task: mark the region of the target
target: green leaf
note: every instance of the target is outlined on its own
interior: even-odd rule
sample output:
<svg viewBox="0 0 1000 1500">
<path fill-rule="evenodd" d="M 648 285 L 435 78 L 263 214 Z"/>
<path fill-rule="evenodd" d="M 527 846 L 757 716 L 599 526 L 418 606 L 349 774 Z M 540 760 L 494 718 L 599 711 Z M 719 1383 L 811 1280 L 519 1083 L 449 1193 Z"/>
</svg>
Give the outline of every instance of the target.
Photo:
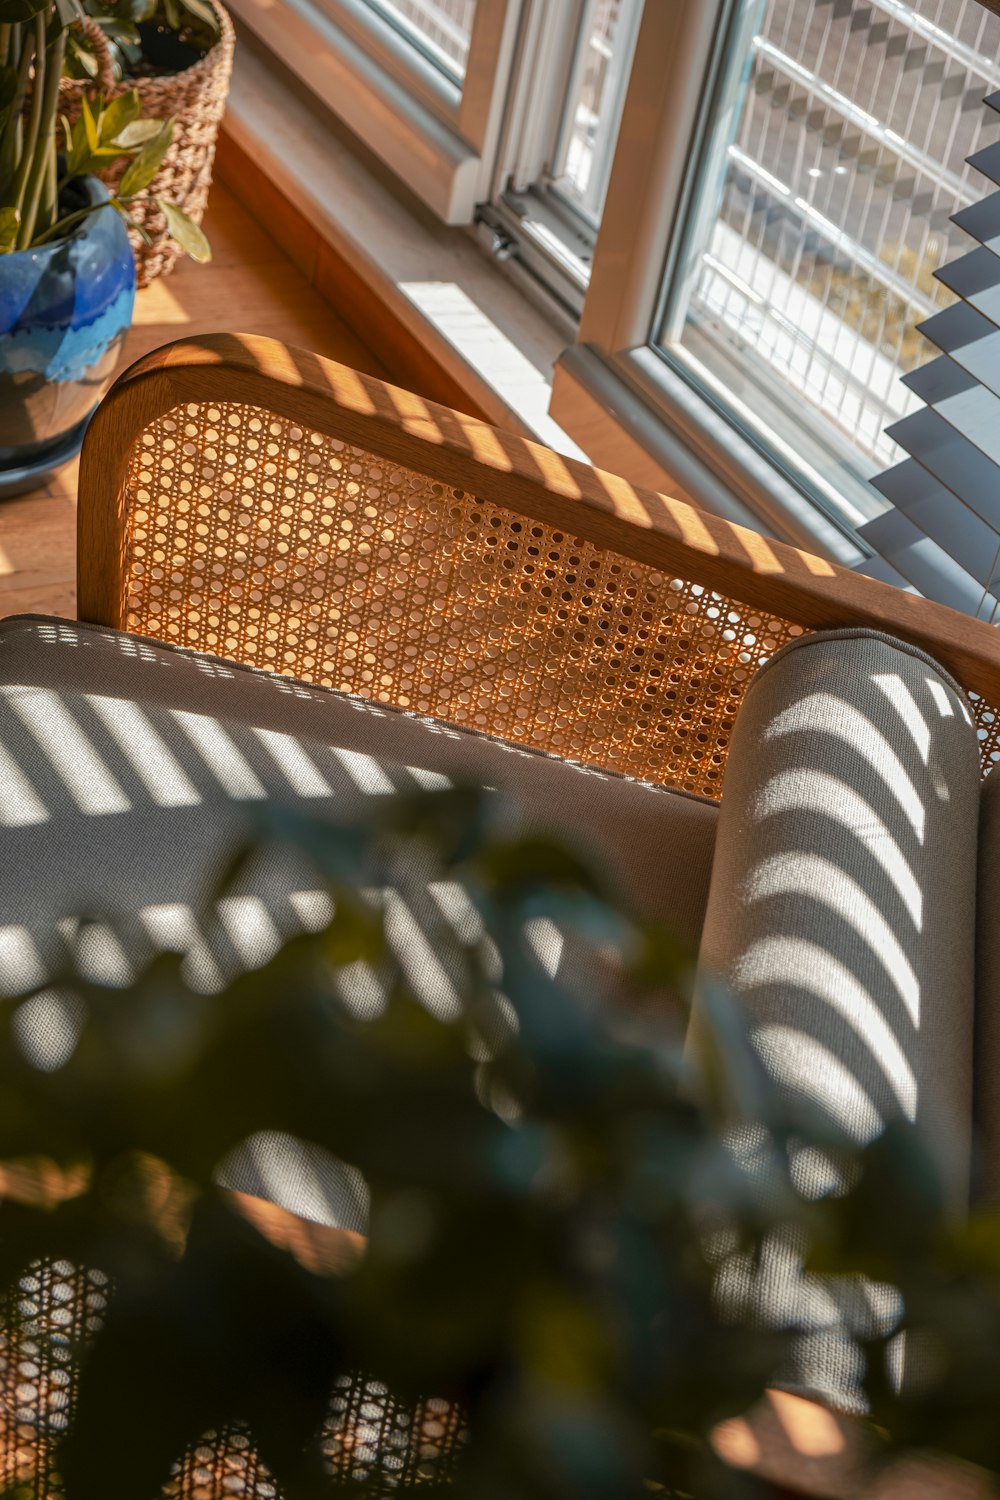
<svg viewBox="0 0 1000 1500">
<path fill-rule="evenodd" d="M 0 0 L 0 24 L 18 24 L 32 19 L 38 14 L 46 9 L 51 0 Z"/>
<path fill-rule="evenodd" d="M 158 198 L 157 203 L 166 218 L 169 234 L 191 258 L 198 262 L 204 263 L 212 260 L 212 252 L 210 244 L 203 231 L 189 217 L 185 212 L 175 205 Z"/>
<path fill-rule="evenodd" d="M 83 74 L 92 79 L 97 79 L 98 67 L 96 59 L 92 53 L 77 42 L 74 38 L 70 38 L 70 53 L 72 61 L 76 63 Z"/>
<path fill-rule="evenodd" d="M 154 136 L 146 141 L 123 175 L 119 188 L 119 197 L 129 198 L 145 189 L 154 180 L 172 140 L 174 120 L 172 119 L 165 122 Z"/>
<path fill-rule="evenodd" d="M 137 91 L 133 88 L 112 101 L 103 113 L 100 120 L 100 137 L 102 145 L 121 144 L 121 133 L 137 120 L 141 112 L 141 101 Z"/>
<path fill-rule="evenodd" d="M 219 35 L 219 23 L 213 7 L 205 0 L 182 0 L 185 9 L 213 31 L 215 35 Z"/>
<path fill-rule="evenodd" d="M 100 147 L 100 137 L 98 121 L 99 117 L 94 112 L 90 99 L 85 94 L 81 101 L 81 119 L 83 124 L 87 146 L 92 153 L 96 153 Z"/>
<path fill-rule="evenodd" d="M 132 150 L 139 147 L 156 135 L 161 128 L 163 122 L 158 119 L 138 119 L 127 125 L 115 138 L 115 144 L 126 150 Z"/>
<path fill-rule="evenodd" d="M 99 127 L 88 102 L 84 99 L 82 116 L 71 126 L 66 118 L 62 116 L 62 124 L 66 140 L 66 164 L 65 173 L 68 178 L 93 172 L 99 172 L 123 153 L 118 146 L 93 145 Z"/>
<path fill-rule="evenodd" d="M 0 254 L 6 254 L 13 250 L 20 221 L 20 215 L 15 207 L 2 207 L 0 211 Z"/>
<path fill-rule="evenodd" d="M 124 42 L 136 46 L 140 44 L 141 39 L 137 26 L 131 22 L 112 19 L 106 22 L 102 26 L 112 46 L 119 46 Z"/>
<path fill-rule="evenodd" d="M 175 30 L 179 29 L 181 22 L 180 10 L 178 5 L 177 0 L 163 0 L 164 11 L 167 23 L 170 28 Z"/>
<path fill-rule="evenodd" d="M 72 124 L 65 115 L 61 119 L 65 135 L 66 177 L 71 178 L 80 174 L 84 163 L 89 155 L 85 128 L 82 117 Z"/>
<path fill-rule="evenodd" d="M 152 245 L 152 238 L 144 226 L 135 219 L 126 206 L 118 197 L 113 196 L 111 201 L 113 206 L 130 229 L 137 233 L 144 243 L 148 245 Z"/>
</svg>

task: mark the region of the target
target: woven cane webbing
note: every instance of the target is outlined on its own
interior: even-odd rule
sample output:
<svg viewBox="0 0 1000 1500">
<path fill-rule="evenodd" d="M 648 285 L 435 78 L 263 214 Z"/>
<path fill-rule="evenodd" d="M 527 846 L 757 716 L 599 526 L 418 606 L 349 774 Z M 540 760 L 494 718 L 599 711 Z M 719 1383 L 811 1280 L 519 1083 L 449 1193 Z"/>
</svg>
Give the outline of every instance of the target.
<svg viewBox="0 0 1000 1500">
<path fill-rule="evenodd" d="M 443 1400 L 427 1399 L 410 1408 L 396 1403 L 381 1385 L 357 1375 L 342 1378 L 336 1385 L 322 1442 L 332 1493 L 334 1482 L 364 1484 L 363 1493 L 376 1499 L 408 1490 L 428 1480 L 445 1483 L 453 1476 L 463 1434 L 459 1411 Z M 252 1436 L 246 1431 L 235 1427 L 207 1434 L 182 1457 L 175 1476 L 164 1490 L 164 1500 L 280 1500 L 280 1492 L 253 1446 Z"/>
<path fill-rule="evenodd" d="M 61 1261 L 40 1266 L 21 1279 L 16 1295 L 7 1297 L 0 1322 L 0 1485 L 5 1493 L 13 1489 L 27 1500 L 47 1500 L 62 1493 L 53 1465 L 53 1448 L 66 1429 L 72 1409 L 75 1350 L 98 1325 L 107 1304 L 107 1278 Z"/>
<path fill-rule="evenodd" d="M 191 404 L 168 413 L 145 430 L 135 446 L 126 483 L 127 629 L 494 733 L 553 753 L 717 798 L 736 709 L 758 665 L 804 628 L 596 546 L 261 410 L 236 404 Z M 984 772 L 1000 755 L 1000 724 L 991 706 L 977 699 Z"/>
<path fill-rule="evenodd" d="M 0 1486 L 5 1494 L 16 1488 L 18 1500 L 58 1500 L 64 1491 L 54 1464 L 54 1449 L 72 1419 L 79 1354 L 103 1317 L 109 1293 L 107 1278 L 58 1261 L 29 1271 L 4 1307 L 0 1340 Z M 341 1377 L 333 1391 L 321 1442 L 332 1489 L 335 1481 L 364 1482 L 364 1494 L 376 1499 L 411 1488 L 430 1478 L 443 1483 L 452 1477 L 463 1437 L 460 1409 L 443 1400 L 427 1398 L 409 1406 L 396 1402 L 383 1386 L 360 1374 Z M 257 1454 L 250 1432 L 238 1426 L 207 1434 L 180 1456 L 162 1496 L 169 1500 L 280 1500 L 280 1492 Z"/>
<path fill-rule="evenodd" d="M 969 697 L 978 731 L 981 767 L 984 778 L 1000 760 L 1000 712 L 985 699 L 979 695 L 970 693 Z"/>
<path fill-rule="evenodd" d="M 453 1477 L 464 1436 L 460 1409 L 442 1399 L 426 1398 L 409 1407 L 395 1401 L 383 1386 L 359 1373 L 341 1379 L 335 1388 L 322 1444 L 331 1477 L 365 1483 L 365 1494 L 370 1486 L 377 1495 L 414 1487 L 429 1478 L 443 1484 Z"/>
<path fill-rule="evenodd" d="M 439 717 L 617 771 L 716 796 L 736 708 L 758 664 L 802 630 L 504 509 L 267 413 L 238 405 L 188 405 L 157 420 L 137 441 L 126 483 L 127 629 Z"/>
</svg>

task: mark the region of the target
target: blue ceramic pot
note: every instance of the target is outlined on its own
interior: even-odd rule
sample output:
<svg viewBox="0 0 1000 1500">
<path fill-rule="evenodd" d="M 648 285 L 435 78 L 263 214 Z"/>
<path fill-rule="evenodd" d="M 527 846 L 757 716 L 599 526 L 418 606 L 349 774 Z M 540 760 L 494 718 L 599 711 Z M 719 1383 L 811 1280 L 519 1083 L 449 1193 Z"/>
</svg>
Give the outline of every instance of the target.
<svg viewBox="0 0 1000 1500">
<path fill-rule="evenodd" d="M 135 289 L 134 259 L 123 221 L 110 205 L 90 214 L 67 238 L 33 249 L 0 256 L 0 496 L 26 490 L 41 482 L 48 473 L 78 451 L 86 424 L 115 368 L 132 315 Z M 94 177 L 71 182 L 61 203 L 63 213 L 93 203 L 108 203 L 108 190 Z"/>
</svg>

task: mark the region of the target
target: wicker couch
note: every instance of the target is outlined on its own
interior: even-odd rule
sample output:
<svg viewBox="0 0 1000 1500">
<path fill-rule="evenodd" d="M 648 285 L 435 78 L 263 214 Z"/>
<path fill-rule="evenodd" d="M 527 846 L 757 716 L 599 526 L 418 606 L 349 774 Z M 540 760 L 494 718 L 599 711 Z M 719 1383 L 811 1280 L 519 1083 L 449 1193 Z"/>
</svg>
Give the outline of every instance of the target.
<svg viewBox="0 0 1000 1500">
<path fill-rule="evenodd" d="M 84 448 L 79 500 L 79 622 L 22 617 L 0 624 L 0 749 L 6 777 L 0 979 L 9 994 L 47 970 L 56 925 L 89 903 L 109 913 L 139 949 L 184 942 L 202 965 L 255 963 L 310 917 L 302 871 L 273 861 L 227 918 L 230 952 L 207 952 L 193 916 L 247 803 L 270 797 L 343 801 L 457 775 L 506 790 L 512 816 L 584 839 L 639 905 L 685 932 L 744 999 L 760 1056 L 787 1088 L 812 1096 L 863 1139 L 896 1111 L 923 1122 L 964 1198 L 973 1173 L 986 1193 L 1000 1186 L 970 1157 L 973 1108 L 988 1140 L 1000 1127 L 987 1086 L 975 1091 L 972 1050 L 986 1080 L 1000 1041 L 974 1013 L 974 997 L 1000 988 L 1000 956 L 987 929 L 976 962 L 976 849 L 981 848 L 980 888 L 995 877 L 1000 801 L 986 775 L 999 754 L 1000 646 L 992 629 L 315 357 L 260 338 L 223 336 L 174 343 L 123 375 L 94 417 Z M 349 1182 L 320 1179 L 308 1156 L 265 1144 L 232 1167 L 230 1187 L 275 1204 L 276 1234 L 308 1240 L 318 1222 L 349 1236 L 364 1230 L 363 1209 Z M 821 1319 L 803 1349 L 801 1385 L 848 1409 L 854 1373 L 836 1327 Z M 50 1491 L 44 1442 L 9 1423 L 0 1463 L 11 1478 L 31 1445 L 39 1497 Z M 210 1467 L 259 1493 L 245 1443 L 222 1440 Z M 207 1495 L 204 1456 L 176 1493 Z M 4 1380 L 10 1401 L 20 1377 L 16 1343 L 6 1353 Z M 58 1023 L 38 1045 L 61 1046 Z"/>
</svg>

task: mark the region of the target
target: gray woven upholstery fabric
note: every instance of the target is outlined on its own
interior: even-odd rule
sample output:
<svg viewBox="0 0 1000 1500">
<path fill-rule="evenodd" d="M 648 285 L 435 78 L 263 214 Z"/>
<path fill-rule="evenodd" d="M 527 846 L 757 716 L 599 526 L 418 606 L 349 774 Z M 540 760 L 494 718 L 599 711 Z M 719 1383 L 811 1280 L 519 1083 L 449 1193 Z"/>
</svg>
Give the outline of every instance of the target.
<svg viewBox="0 0 1000 1500">
<path fill-rule="evenodd" d="M 946 1173 L 958 1208 L 967 1200 L 970 1151 L 976 859 L 979 774 L 976 736 L 968 706 L 956 684 L 925 654 L 874 632 L 847 630 L 808 635 L 780 651 L 757 675 L 742 706 L 728 761 L 700 965 L 727 981 L 748 1021 L 755 1053 L 789 1098 L 820 1109 L 858 1143 L 871 1140 L 892 1116 L 915 1120 Z M 858 1354 L 844 1332 L 852 1310 L 838 1305 L 828 1283 L 802 1279 L 793 1254 L 772 1257 L 759 1296 L 769 1316 L 796 1315 L 806 1328 L 791 1382 L 849 1407 L 857 1402 Z M 824 1164 L 802 1159 L 802 1185 L 807 1192 L 824 1190 Z M 880 1299 L 853 1289 L 860 1308 L 879 1316 Z"/>
<path fill-rule="evenodd" d="M 994 768 L 982 786 L 981 799 L 977 897 L 977 925 L 974 1114 L 978 1142 L 977 1167 L 974 1180 L 977 1196 L 982 1202 L 1000 1207 L 1000 778 Z"/>
<path fill-rule="evenodd" d="M 62 952 L 58 923 L 79 915 L 108 917 L 114 925 L 88 930 L 89 962 L 115 976 L 158 947 L 184 948 L 208 989 L 231 967 L 263 963 L 284 937 L 317 919 L 309 871 L 292 857 L 266 856 L 220 911 L 221 928 L 208 937 L 195 918 L 248 826 L 248 810 L 265 798 L 302 803 L 340 816 L 356 814 L 370 798 L 451 778 L 497 788 L 511 832 L 526 824 L 555 833 L 592 855 L 645 915 L 661 918 L 697 946 L 708 890 L 718 809 L 708 801 L 583 767 L 429 719 L 106 629 L 34 616 L 0 621 L 0 997 L 46 978 Z M 226 1182 L 315 1219 L 363 1229 L 364 1198 L 356 1178 L 330 1174 L 328 1162 L 282 1138 L 256 1138 L 226 1169 Z M 72 1021 L 51 1001 L 37 1003 L 28 1035 L 42 1065 L 55 1066 L 72 1040 Z"/>
</svg>

